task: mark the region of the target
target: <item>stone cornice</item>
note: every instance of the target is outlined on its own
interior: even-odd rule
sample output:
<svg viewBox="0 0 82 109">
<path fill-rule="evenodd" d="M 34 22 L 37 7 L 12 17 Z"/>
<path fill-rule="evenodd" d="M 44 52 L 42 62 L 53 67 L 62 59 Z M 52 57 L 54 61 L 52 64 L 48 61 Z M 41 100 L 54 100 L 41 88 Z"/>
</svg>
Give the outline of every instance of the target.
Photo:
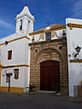
<svg viewBox="0 0 82 109">
<path fill-rule="evenodd" d="M 56 39 L 49 41 L 43 41 L 39 42 L 29 43 L 29 46 L 34 45 L 43 44 L 50 43 L 54 42 L 52 43 L 61 41 L 65 40 L 66 42 L 66 37 L 63 38 L 57 39 Z"/>
</svg>

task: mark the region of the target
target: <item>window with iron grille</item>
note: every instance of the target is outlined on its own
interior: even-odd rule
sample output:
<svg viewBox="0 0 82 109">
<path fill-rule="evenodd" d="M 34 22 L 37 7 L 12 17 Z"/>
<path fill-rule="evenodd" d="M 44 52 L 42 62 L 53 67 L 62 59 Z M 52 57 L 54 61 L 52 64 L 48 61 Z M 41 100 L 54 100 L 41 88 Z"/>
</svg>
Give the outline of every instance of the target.
<svg viewBox="0 0 82 109">
<path fill-rule="evenodd" d="M 14 78 L 17 79 L 19 78 L 19 69 L 14 69 Z"/>
<path fill-rule="evenodd" d="M 11 60 L 12 58 L 12 50 L 9 50 L 8 53 L 8 60 Z"/>
</svg>

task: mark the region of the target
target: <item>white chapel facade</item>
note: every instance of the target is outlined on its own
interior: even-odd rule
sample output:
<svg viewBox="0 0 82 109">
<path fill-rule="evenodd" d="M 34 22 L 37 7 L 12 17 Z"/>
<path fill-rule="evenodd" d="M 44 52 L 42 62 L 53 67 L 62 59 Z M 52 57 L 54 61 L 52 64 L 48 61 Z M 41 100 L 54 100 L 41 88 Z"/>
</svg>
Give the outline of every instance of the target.
<svg viewBox="0 0 82 109">
<path fill-rule="evenodd" d="M 66 20 L 66 24 L 58 24 L 50 25 L 44 28 L 40 29 L 36 31 L 33 30 L 34 26 L 34 17 L 30 12 L 27 6 L 25 6 L 21 12 L 16 16 L 16 32 L 13 34 L 4 38 L 0 39 L 0 91 L 8 91 L 18 93 L 30 92 L 29 91 L 30 85 L 32 89 L 34 86 L 37 92 L 42 91 L 53 91 L 60 92 L 61 95 L 78 96 L 82 96 L 82 45 L 82 20 L 78 19 L 74 19 L 68 18 Z"/>
</svg>

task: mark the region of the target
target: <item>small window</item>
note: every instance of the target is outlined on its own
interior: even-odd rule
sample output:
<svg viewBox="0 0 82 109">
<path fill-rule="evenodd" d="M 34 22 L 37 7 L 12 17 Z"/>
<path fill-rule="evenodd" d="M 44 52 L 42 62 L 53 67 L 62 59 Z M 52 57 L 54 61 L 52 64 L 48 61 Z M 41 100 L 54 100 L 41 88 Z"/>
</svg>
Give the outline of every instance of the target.
<svg viewBox="0 0 82 109">
<path fill-rule="evenodd" d="M 14 78 L 17 79 L 19 78 L 19 69 L 14 69 Z"/>
<path fill-rule="evenodd" d="M 11 60 L 12 58 L 12 50 L 8 51 L 8 60 Z"/>
<path fill-rule="evenodd" d="M 47 32 L 49 33 L 46 33 L 46 41 L 51 41 L 51 32 Z"/>
</svg>

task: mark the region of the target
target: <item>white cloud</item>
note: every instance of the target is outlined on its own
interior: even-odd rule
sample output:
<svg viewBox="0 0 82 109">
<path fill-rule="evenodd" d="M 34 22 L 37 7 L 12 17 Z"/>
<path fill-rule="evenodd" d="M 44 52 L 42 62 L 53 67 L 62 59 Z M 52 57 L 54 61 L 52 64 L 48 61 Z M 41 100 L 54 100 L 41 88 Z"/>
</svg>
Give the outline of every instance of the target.
<svg viewBox="0 0 82 109">
<path fill-rule="evenodd" d="M 11 30 L 14 26 L 6 21 L 1 19 L 0 20 L 0 28 L 5 28 Z"/>
</svg>

